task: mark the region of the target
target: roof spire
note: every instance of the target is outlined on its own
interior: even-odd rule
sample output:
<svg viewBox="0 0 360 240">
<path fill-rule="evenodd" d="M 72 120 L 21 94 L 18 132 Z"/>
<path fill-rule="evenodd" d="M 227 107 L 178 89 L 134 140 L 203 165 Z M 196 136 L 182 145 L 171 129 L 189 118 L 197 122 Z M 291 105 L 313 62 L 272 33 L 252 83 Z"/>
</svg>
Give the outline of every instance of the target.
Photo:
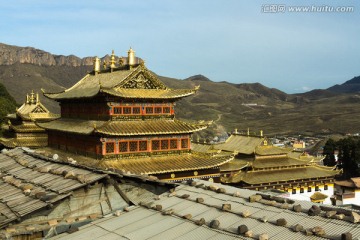
<svg viewBox="0 0 360 240">
<path fill-rule="evenodd" d="M 27 104 L 31 103 L 29 101 L 29 94 L 26 94 L 26 104 Z"/>
<path fill-rule="evenodd" d="M 39 94 L 37 92 L 36 95 L 36 103 L 39 103 L 40 102 L 39 98 Z"/>
<path fill-rule="evenodd" d="M 250 136 L 250 129 L 248 127 L 247 132 L 247 136 Z"/>
<path fill-rule="evenodd" d="M 260 130 L 260 136 L 263 137 L 263 130 Z"/>
<path fill-rule="evenodd" d="M 94 59 L 94 68 L 93 69 L 95 74 L 96 74 L 100 72 L 100 59 L 96 56 Z"/>
<path fill-rule="evenodd" d="M 128 51 L 128 64 L 130 67 L 134 65 L 135 65 L 135 52 L 130 46 L 130 49 Z"/>
<path fill-rule="evenodd" d="M 112 52 L 110 60 L 110 67 L 111 71 L 116 67 L 115 62 L 116 64 L 114 50 L 112 50 Z"/>
<path fill-rule="evenodd" d="M 36 102 L 35 98 L 35 94 L 33 90 L 32 91 L 30 97 L 30 104 L 35 104 Z"/>
</svg>

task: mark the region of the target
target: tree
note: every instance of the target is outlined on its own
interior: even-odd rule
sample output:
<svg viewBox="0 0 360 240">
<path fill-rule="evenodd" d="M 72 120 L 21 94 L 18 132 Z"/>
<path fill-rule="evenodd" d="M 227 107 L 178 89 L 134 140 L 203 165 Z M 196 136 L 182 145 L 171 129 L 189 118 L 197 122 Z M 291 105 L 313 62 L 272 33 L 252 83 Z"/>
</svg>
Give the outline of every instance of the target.
<svg viewBox="0 0 360 240">
<path fill-rule="evenodd" d="M 336 164 L 335 157 L 334 153 L 335 153 L 336 146 L 336 142 L 332 139 L 329 139 L 326 143 L 324 147 L 324 149 L 323 154 L 327 156 L 325 157 L 324 161 L 324 165 L 329 166 L 335 166 Z"/>
</svg>

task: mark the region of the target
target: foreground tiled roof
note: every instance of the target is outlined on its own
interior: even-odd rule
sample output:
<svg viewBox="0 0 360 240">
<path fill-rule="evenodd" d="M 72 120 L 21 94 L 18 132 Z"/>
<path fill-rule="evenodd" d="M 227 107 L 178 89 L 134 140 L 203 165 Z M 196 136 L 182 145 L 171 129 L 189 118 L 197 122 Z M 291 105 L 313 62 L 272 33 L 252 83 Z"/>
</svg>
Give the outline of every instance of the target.
<svg viewBox="0 0 360 240">
<path fill-rule="evenodd" d="M 115 169 L 136 174 L 157 174 L 175 172 L 188 171 L 193 170 L 206 169 L 221 166 L 221 165 L 230 161 L 233 159 L 233 155 L 215 156 L 210 156 L 202 154 L 192 153 L 187 154 L 162 156 L 144 157 L 139 157 L 126 159 L 116 160 L 101 160 L 100 166 L 104 168 Z"/>
<path fill-rule="evenodd" d="M 304 179 L 328 177 L 333 177 L 338 174 L 340 171 L 325 167 L 310 165 L 312 166 L 301 167 L 282 169 L 271 170 L 259 171 L 254 171 L 240 172 L 235 174 L 230 177 L 221 179 L 227 183 L 235 183 L 244 182 L 248 184 L 256 184 L 276 182 L 283 181 L 300 180 Z"/>
<path fill-rule="evenodd" d="M 202 130 L 207 128 L 207 124 L 191 124 L 177 120 L 142 120 L 138 121 L 110 121 L 97 128 L 96 127 L 96 132 L 107 135 L 133 136 L 138 135 L 145 135 L 168 134 L 174 134 L 193 133 L 191 132 Z"/>
<path fill-rule="evenodd" d="M 155 200 L 144 202 L 140 206 L 129 208 L 119 214 L 98 220 L 88 225 L 81 227 L 79 231 L 70 234 L 66 233 L 55 237 L 53 239 L 73 240 L 78 239 L 126 239 L 130 240 L 145 239 L 214 239 L 268 239 L 260 237 L 266 235 L 269 239 L 284 240 L 325 239 L 339 240 L 344 233 L 351 233 L 354 240 L 360 236 L 360 224 L 351 222 L 351 214 L 358 214 L 349 210 L 309 202 L 285 199 L 264 194 L 254 191 L 201 181 L 197 181 L 187 185 L 181 185 L 175 188 L 174 192 L 161 195 Z M 312 215 L 308 214 L 309 209 L 313 206 L 319 209 L 318 214 Z M 328 218 L 325 214 L 333 210 L 333 218 Z M 247 229 L 246 233 L 238 231 L 240 226 Z M 337 218 L 343 213 L 343 219 Z"/>
<path fill-rule="evenodd" d="M 74 190 L 97 181 L 106 177 L 106 174 L 81 168 L 67 164 L 57 162 L 44 159 L 20 148 L 17 148 L 0 154 L 0 211 L 2 218 L 0 218 L 0 228 L 11 222 L 57 202 L 66 197 Z"/>
</svg>

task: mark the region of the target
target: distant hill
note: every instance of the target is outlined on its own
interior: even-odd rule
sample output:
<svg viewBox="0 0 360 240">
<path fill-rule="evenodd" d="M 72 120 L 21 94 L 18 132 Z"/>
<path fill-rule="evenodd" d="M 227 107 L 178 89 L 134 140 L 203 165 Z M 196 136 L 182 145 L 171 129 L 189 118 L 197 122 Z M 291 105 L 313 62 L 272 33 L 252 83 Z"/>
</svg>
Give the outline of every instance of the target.
<svg viewBox="0 0 360 240">
<path fill-rule="evenodd" d="M 267 87 L 259 83 L 248 83 L 236 84 L 225 82 L 214 82 L 202 75 L 196 75 L 182 80 L 162 76 L 158 77 L 170 88 L 188 88 L 200 85 L 200 90 L 194 95 L 181 100 L 176 104 L 177 117 L 192 120 L 214 120 L 214 124 L 205 134 L 223 135 L 237 128 L 241 131 L 245 131 L 248 127 L 252 131 L 264 130 L 265 134 L 282 134 L 299 133 L 303 134 L 360 132 L 358 121 L 360 117 L 360 96 L 356 93 L 347 93 L 337 92 L 329 89 L 325 90 L 320 89 L 300 94 L 288 94 L 276 89 Z M 0 81 L 19 104 L 23 103 L 26 94 L 33 90 L 40 92 L 41 88 L 51 91 L 58 91 L 71 86 L 81 79 L 92 67 L 88 62 L 75 56 L 67 57 L 62 57 L 62 61 L 56 60 L 58 56 L 31 48 L 24 48 L 6 45 L 0 48 Z M 51 110 L 57 112 L 59 108 L 57 103 L 41 96 L 41 101 Z M 358 82 L 358 77 L 343 84 L 355 86 Z M 18 60 L 9 60 L 9 52 L 16 55 Z M 32 56 L 27 58 L 20 57 L 28 54 Z M 53 63 L 46 65 L 46 59 Z M 39 60 L 30 60 L 34 57 Z M 73 59 L 77 59 L 75 65 Z"/>
<path fill-rule="evenodd" d="M 340 85 L 335 85 L 327 89 L 329 91 L 337 93 L 360 93 L 360 76 L 357 76 L 346 82 Z"/>
</svg>

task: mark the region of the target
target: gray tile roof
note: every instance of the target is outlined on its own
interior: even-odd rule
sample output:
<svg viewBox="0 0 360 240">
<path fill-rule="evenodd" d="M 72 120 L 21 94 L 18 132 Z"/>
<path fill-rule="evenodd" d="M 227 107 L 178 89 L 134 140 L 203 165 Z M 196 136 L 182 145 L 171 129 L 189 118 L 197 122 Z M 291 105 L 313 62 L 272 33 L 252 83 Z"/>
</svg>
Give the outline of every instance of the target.
<svg viewBox="0 0 360 240">
<path fill-rule="evenodd" d="M 128 239 L 251 239 L 237 233 L 237 227 L 244 224 L 253 232 L 253 238 L 258 239 L 260 234 L 267 233 L 271 239 L 335 239 L 339 239 L 342 233 L 349 232 L 353 233 L 353 240 L 360 236 L 360 223 L 351 223 L 348 219 L 342 220 L 326 218 L 324 210 L 319 216 L 309 216 L 307 212 L 312 205 L 323 206 L 318 204 L 300 201 L 288 201 L 287 205 L 263 199 L 256 202 L 250 202 L 249 197 L 257 193 L 256 191 L 242 189 L 197 180 L 197 186 L 179 185 L 173 193 L 165 193 L 156 200 L 152 200 L 123 213 L 119 217 L 114 216 L 94 222 L 91 226 L 76 233 L 69 235 L 59 236 L 55 239 L 77 239 L 82 238 L 95 239 L 87 232 L 100 228 L 105 236 L 118 236 L 120 240 L 124 237 Z M 294 232 L 291 227 L 296 224 L 302 224 L 306 230 L 320 225 L 325 231 L 326 235 L 322 237 L 316 236 L 307 236 L 302 232 Z M 220 223 L 219 229 L 210 228 L 210 222 L 217 219 Z M 287 226 L 277 226 L 276 221 L 280 218 L 284 218 L 287 222 Z M 302 212 L 294 212 L 291 207 L 296 204 L 300 204 L 303 208 Z M 223 204 L 231 204 L 231 211 L 225 211 L 221 209 Z M 195 223 L 202 218 L 207 222 L 200 226 Z M 186 220 L 183 216 L 191 213 L 191 218 Z M 163 210 L 156 210 L 155 205 L 161 205 Z M 198 198 L 203 198 L 203 203 L 196 202 Z M 251 215 L 247 217 L 242 216 L 246 211 Z M 225 191 L 215 190 L 222 187 Z M 171 210 L 171 215 L 165 213 Z M 241 196 L 234 196 L 234 192 Z"/>
</svg>

